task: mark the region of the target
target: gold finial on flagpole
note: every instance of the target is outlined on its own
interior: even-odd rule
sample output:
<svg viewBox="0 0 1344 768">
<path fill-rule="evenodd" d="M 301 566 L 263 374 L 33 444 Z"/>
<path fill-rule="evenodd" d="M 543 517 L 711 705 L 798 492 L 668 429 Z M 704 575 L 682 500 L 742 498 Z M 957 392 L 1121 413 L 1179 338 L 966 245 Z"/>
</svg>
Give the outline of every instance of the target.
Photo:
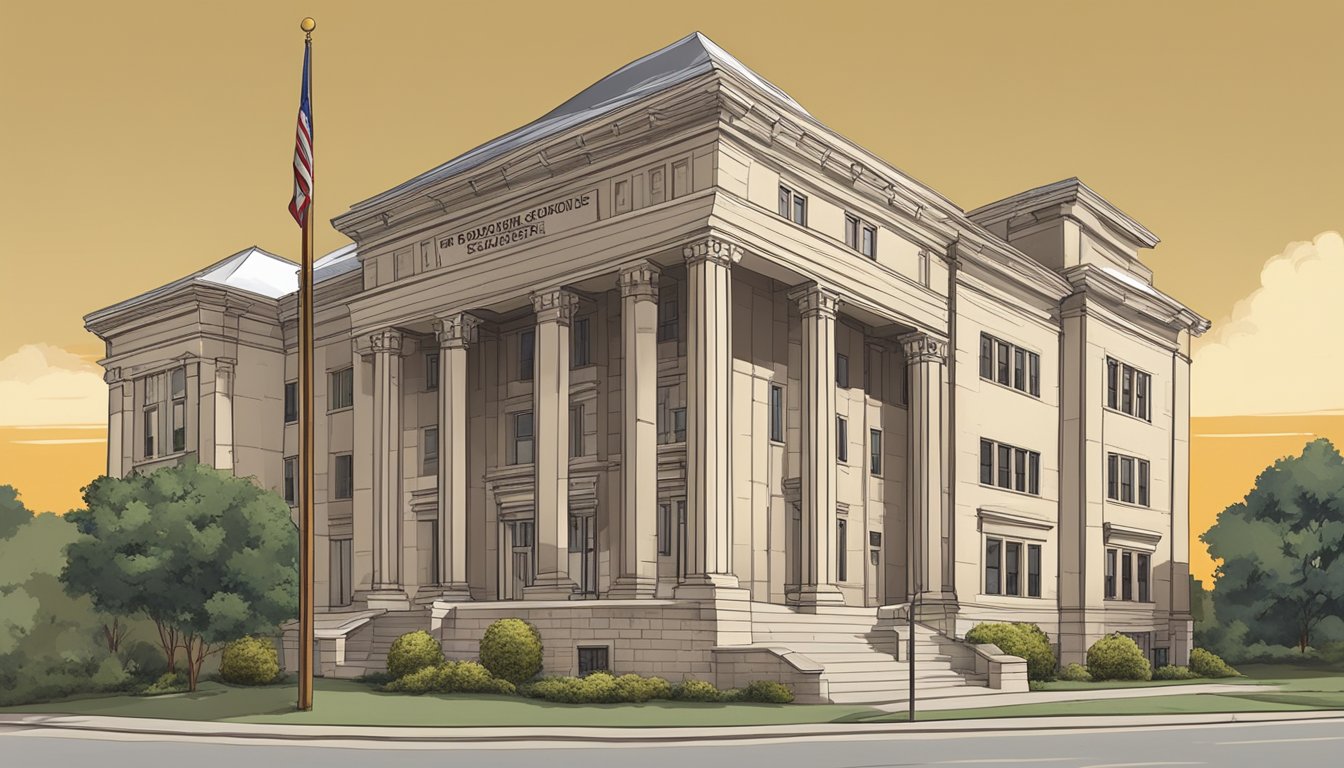
<svg viewBox="0 0 1344 768">
<path fill-rule="evenodd" d="M 315 20 L 310 17 L 305 17 L 301 22 L 300 27 L 305 32 L 308 39 L 311 39 L 311 33 L 315 30 L 316 24 Z"/>
</svg>

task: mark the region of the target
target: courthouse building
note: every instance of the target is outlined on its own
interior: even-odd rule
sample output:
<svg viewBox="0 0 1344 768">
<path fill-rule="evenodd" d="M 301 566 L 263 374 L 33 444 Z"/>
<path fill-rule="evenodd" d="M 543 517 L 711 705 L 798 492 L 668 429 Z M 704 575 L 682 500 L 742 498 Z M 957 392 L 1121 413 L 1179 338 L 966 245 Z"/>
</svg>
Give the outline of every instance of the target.
<svg viewBox="0 0 1344 768">
<path fill-rule="evenodd" d="M 352 207 L 332 223 L 354 243 L 320 259 L 316 269 L 316 559 L 320 672 L 347 676 L 378 668 L 394 636 L 419 627 L 438 633 L 449 656 L 472 657 L 484 626 L 499 616 L 523 616 L 541 629 L 549 674 L 598 669 L 708 679 L 724 686 L 764 677 L 786 681 L 803 700 L 892 701 L 905 696 L 905 612 L 915 604 L 923 690 L 946 695 L 1025 687 L 1020 662 L 961 640 L 978 621 L 1033 621 L 1048 633 L 1063 663 L 1083 661 L 1088 645 L 1110 631 L 1131 634 L 1156 664 L 1186 662 L 1192 638 L 1188 599 L 1189 342 L 1210 324 L 1156 287 L 1139 255 L 1159 238 L 1075 178 L 966 211 L 834 131 L 698 33 L 625 66 L 532 123 Z M 252 247 L 183 279 L 89 315 L 85 325 L 107 343 L 110 475 L 144 471 L 192 458 L 255 480 L 296 501 L 296 265 Z"/>
</svg>

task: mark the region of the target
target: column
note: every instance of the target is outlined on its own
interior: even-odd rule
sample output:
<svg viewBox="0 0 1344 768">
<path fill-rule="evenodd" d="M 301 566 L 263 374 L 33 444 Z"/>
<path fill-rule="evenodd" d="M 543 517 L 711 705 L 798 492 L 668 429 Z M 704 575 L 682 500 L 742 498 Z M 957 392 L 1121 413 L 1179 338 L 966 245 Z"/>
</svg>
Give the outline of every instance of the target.
<svg viewBox="0 0 1344 768">
<path fill-rule="evenodd" d="M 678 587 L 679 597 L 713 597 L 716 589 L 737 588 L 738 581 L 731 568 L 731 431 L 730 427 L 732 358 L 731 343 L 731 266 L 741 258 L 741 247 L 712 236 L 691 243 L 682 250 L 687 263 L 688 313 L 687 408 L 687 530 L 688 546 L 685 583 Z"/>
<path fill-rule="evenodd" d="M 954 602 L 955 598 L 946 582 L 943 540 L 945 536 L 944 453 L 944 437 L 947 427 L 944 416 L 943 397 L 947 341 L 920 331 L 901 337 L 907 363 L 909 379 L 908 418 L 909 452 L 908 506 L 911 574 L 910 586 L 920 603 L 919 616 L 934 623 L 946 617 L 947 604 Z"/>
<path fill-rule="evenodd" d="M 134 422 L 130 417 L 132 410 L 124 391 L 130 390 L 132 382 L 122 380 L 121 367 L 107 368 L 103 378 L 108 385 L 108 406 L 107 475 L 118 479 L 129 471 L 130 463 L 126 446 L 130 444 L 125 433 L 130 430 Z"/>
<path fill-rule="evenodd" d="M 838 296 L 827 289 L 811 286 L 791 295 L 799 304 L 802 320 L 801 433 L 800 503 L 801 507 L 801 580 L 798 601 L 800 606 L 839 605 L 845 601 L 836 584 L 836 447 L 835 323 Z"/>
<path fill-rule="evenodd" d="M 534 463 L 535 480 L 534 503 L 537 576 L 525 595 L 530 599 L 567 599 L 576 587 L 568 572 L 568 476 L 570 325 L 577 303 L 576 295 L 559 289 L 532 294 L 536 320 L 533 386 L 535 448 Z"/>
<path fill-rule="evenodd" d="M 470 314 L 459 313 L 437 320 L 434 324 L 440 346 L 438 407 L 439 411 L 438 524 L 439 572 L 437 578 L 443 600 L 469 600 L 467 563 L 468 467 L 467 349 L 475 343 L 479 320 Z"/>
<path fill-rule="evenodd" d="M 213 466 L 218 469 L 232 469 L 234 465 L 233 396 L 234 370 L 234 361 L 230 359 L 218 358 L 215 366 L 213 387 L 214 413 L 214 446 L 199 445 L 199 456 L 206 457 L 208 449 L 213 455 Z M 192 439 L 200 440 L 198 435 Z"/>
<path fill-rule="evenodd" d="M 389 599 L 399 607 L 406 601 L 401 586 L 401 556 L 400 387 L 402 334 L 396 330 L 388 329 L 372 334 L 369 339 L 373 364 L 372 433 L 371 437 L 373 524 L 374 528 L 373 589 L 375 593 L 384 593 L 384 598 L 370 597 L 370 607 L 391 607 L 386 603 Z"/>
<path fill-rule="evenodd" d="M 647 261 L 621 269 L 618 281 L 622 297 L 621 315 L 623 354 L 622 387 L 622 502 L 620 536 L 613 547 L 618 570 L 611 592 L 612 597 L 652 597 L 656 589 L 657 575 L 657 338 L 658 270 Z"/>
<path fill-rule="evenodd" d="M 1172 458 L 1170 470 L 1171 514 L 1170 550 L 1169 659 L 1172 664 L 1187 665 L 1193 641 L 1193 618 L 1190 610 L 1189 557 L 1190 391 L 1190 359 L 1187 355 L 1190 342 L 1190 331 L 1182 331 L 1180 335 L 1180 348 L 1173 356 L 1172 379 Z"/>
</svg>

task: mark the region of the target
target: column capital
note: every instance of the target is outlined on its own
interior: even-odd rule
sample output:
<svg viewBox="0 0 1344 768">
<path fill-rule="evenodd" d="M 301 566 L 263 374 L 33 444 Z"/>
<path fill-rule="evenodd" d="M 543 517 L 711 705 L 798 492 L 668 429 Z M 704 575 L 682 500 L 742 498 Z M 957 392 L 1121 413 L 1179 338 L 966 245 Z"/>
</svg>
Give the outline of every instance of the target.
<svg viewBox="0 0 1344 768">
<path fill-rule="evenodd" d="M 432 323 L 440 348 L 466 348 L 477 342 L 477 332 L 482 320 L 468 313 L 458 313 L 437 318 Z"/>
<path fill-rule="evenodd" d="M 834 318 L 837 312 L 840 301 L 838 293 L 830 289 L 819 286 L 815 284 L 811 284 L 794 289 L 787 297 L 797 302 L 801 314 L 804 318 L 814 315 L 825 317 Z"/>
<path fill-rule="evenodd" d="M 369 334 L 368 339 L 370 351 L 375 353 L 379 352 L 400 353 L 404 342 L 404 336 L 400 331 L 388 328 Z"/>
<path fill-rule="evenodd" d="M 111 385 L 119 383 L 123 381 L 122 370 L 120 367 L 110 367 L 106 369 L 103 377 L 106 384 Z"/>
<path fill-rule="evenodd" d="M 688 264 L 692 264 L 700 262 L 709 262 L 722 266 L 729 267 L 741 260 L 742 252 L 741 246 L 716 236 L 706 236 L 687 243 L 683 248 L 683 255 Z"/>
<path fill-rule="evenodd" d="M 631 297 L 657 300 L 659 269 L 647 261 L 639 261 L 621 268 L 618 278 L 618 284 L 623 298 Z"/>
<path fill-rule="evenodd" d="M 559 288 L 550 290 L 533 292 L 530 297 L 538 322 L 556 321 L 567 326 L 572 319 L 579 302 L 578 296 L 569 291 Z"/>
<path fill-rule="evenodd" d="M 930 363 L 946 364 L 948 340 L 923 332 L 917 331 L 897 337 L 901 344 L 908 363 Z"/>
</svg>

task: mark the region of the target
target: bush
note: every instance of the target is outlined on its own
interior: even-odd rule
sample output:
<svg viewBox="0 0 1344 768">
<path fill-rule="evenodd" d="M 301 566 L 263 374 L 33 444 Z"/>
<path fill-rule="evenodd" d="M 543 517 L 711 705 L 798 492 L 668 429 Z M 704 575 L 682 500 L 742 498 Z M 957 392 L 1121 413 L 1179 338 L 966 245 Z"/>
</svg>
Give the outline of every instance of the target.
<svg viewBox="0 0 1344 768">
<path fill-rule="evenodd" d="M 280 673 L 278 655 L 273 643 L 267 639 L 252 637 L 245 637 L 228 644 L 222 652 L 218 674 L 219 679 L 224 682 L 239 685 L 263 685 L 275 681 Z"/>
<path fill-rule="evenodd" d="M 619 701 L 635 703 L 641 703 L 656 699 L 667 699 L 671 697 L 672 688 L 668 681 L 659 677 L 651 677 L 647 678 L 632 674 L 620 675 L 615 680 L 615 689 Z"/>
<path fill-rule="evenodd" d="M 480 661 L 492 675 L 519 685 L 535 676 L 541 671 L 543 648 L 540 635 L 532 625 L 520 619 L 507 618 L 495 621 L 486 630 L 480 642 Z"/>
<path fill-rule="evenodd" d="M 404 634 L 396 639 L 389 650 L 387 657 L 387 672 L 397 680 L 420 670 L 441 665 L 445 660 L 440 643 L 423 629 Z"/>
<path fill-rule="evenodd" d="M 481 664 L 471 661 L 450 661 L 434 666 L 421 668 L 388 684 L 385 689 L 389 691 L 415 694 L 436 693 L 476 693 L 515 694 L 517 688 L 510 682 L 494 678 Z"/>
<path fill-rule="evenodd" d="M 1152 680 L 1180 680 L 1197 679 L 1201 676 L 1188 667 L 1172 665 L 1166 665 L 1155 669 L 1152 673 Z"/>
<path fill-rule="evenodd" d="M 1152 674 L 1151 665 L 1137 645 L 1132 639 L 1118 634 L 1113 634 L 1097 640 L 1087 651 L 1087 669 L 1094 680 L 1149 680 Z"/>
<path fill-rule="evenodd" d="M 1344 664 L 1344 641 L 1331 641 L 1323 644 L 1319 649 L 1319 658 L 1328 664 L 1333 665 Z"/>
<path fill-rule="evenodd" d="M 739 700 L 748 702 L 784 704 L 791 703 L 794 699 L 792 691 L 786 686 L 778 682 L 761 680 L 763 681 L 753 681 L 740 691 Z"/>
<path fill-rule="evenodd" d="M 1049 680 L 1054 678 L 1056 661 L 1047 636 L 1037 625 L 1029 623 L 982 623 L 975 626 L 966 636 L 967 641 L 978 644 L 993 644 L 1006 654 L 1023 658 L 1027 663 L 1029 680 Z"/>
<path fill-rule="evenodd" d="M 1221 678 L 1237 676 L 1238 672 L 1227 664 L 1223 659 L 1208 650 L 1201 648 L 1195 648 L 1190 652 L 1189 669 L 1196 677 L 1215 678 Z"/>
<path fill-rule="evenodd" d="M 722 693 L 713 685 L 707 682 L 693 679 L 688 679 L 672 688 L 672 699 L 682 701 L 709 702 L 721 701 Z"/>
<path fill-rule="evenodd" d="M 1071 663 L 1063 668 L 1059 675 L 1059 679 L 1067 681 L 1078 682 L 1089 682 L 1093 679 L 1084 665 L 1076 663 Z"/>
<path fill-rule="evenodd" d="M 185 692 L 189 686 L 185 672 L 165 673 L 154 682 L 141 691 L 142 695 L 149 696 Z"/>
<path fill-rule="evenodd" d="M 1047 689 L 1044 681 L 1036 680 L 1028 680 L 1028 685 L 1029 691 L 1037 692 L 1038 691 L 1043 691 Z"/>
</svg>

